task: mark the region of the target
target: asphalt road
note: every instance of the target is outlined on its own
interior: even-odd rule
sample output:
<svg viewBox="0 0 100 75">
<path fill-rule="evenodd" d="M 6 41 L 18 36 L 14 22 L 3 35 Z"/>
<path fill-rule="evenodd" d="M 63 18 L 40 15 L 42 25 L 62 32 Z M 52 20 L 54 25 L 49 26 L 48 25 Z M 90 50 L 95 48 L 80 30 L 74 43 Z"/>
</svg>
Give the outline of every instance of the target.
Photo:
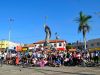
<svg viewBox="0 0 100 75">
<path fill-rule="evenodd" d="M 24 68 L 16 66 L 4 65 L 1 67 L 0 68 L 0 75 L 100 75 L 100 67 L 76 67 L 78 66 L 72 67 L 64 67 L 66 66 L 58 67 L 42 67 L 44 68 L 40 67 L 34 67 Z"/>
</svg>

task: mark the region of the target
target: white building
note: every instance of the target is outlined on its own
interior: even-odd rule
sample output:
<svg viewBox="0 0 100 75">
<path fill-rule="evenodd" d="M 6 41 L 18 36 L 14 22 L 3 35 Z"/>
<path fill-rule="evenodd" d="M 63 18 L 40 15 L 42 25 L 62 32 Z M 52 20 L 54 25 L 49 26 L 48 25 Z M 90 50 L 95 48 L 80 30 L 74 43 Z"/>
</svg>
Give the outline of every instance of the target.
<svg viewBox="0 0 100 75">
<path fill-rule="evenodd" d="M 64 40 L 49 40 L 49 42 L 55 49 L 60 50 L 66 50 L 66 41 Z M 39 41 L 37 42 L 32 44 L 35 44 L 36 48 L 39 48 L 39 46 L 43 46 L 45 41 L 43 41 L 45 40 Z"/>
</svg>

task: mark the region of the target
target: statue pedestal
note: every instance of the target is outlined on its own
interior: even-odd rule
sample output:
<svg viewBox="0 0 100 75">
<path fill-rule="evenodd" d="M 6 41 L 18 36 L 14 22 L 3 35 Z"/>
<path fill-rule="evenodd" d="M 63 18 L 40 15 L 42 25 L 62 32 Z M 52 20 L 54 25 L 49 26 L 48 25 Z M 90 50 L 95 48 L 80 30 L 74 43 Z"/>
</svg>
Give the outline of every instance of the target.
<svg viewBox="0 0 100 75">
<path fill-rule="evenodd" d="M 51 48 L 51 44 L 46 42 L 45 41 L 44 46 L 45 48 L 50 49 Z"/>
</svg>

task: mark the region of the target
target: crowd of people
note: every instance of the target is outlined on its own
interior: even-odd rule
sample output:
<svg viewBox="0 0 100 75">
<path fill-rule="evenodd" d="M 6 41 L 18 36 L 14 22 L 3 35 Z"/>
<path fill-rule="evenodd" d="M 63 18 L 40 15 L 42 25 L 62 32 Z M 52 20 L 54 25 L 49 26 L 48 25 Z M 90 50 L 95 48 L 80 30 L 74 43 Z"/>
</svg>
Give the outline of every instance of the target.
<svg viewBox="0 0 100 75">
<path fill-rule="evenodd" d="M 63 51 L 53 50 L 49 50 L 45 49 L 47 50 L 43 49 L 45 50 L 32 50 L 25 52 L 26 51 L 20 52 L 9 52 L 11 51 L 7 52 L 0 52 L 0 60 L 1 64 L 2 62 L 6 64 L 16 65 L 20 65 L 24 67 L 27 65 L 30 66 L 28 65 L 33 66 L 38 66 L 42 67 L 46 66 L 59 67 L 63 65 L 64 66 L 71 66 L 82 65 L 84 66 L 89 62 L 97 63 L 98 65 L 99 59 L 99 53 L 95 51 L 96 52 L 91 53 L 87 52 L 76 52 L 78 51 L 71 52 L 67 50 Z"/>
</svg>

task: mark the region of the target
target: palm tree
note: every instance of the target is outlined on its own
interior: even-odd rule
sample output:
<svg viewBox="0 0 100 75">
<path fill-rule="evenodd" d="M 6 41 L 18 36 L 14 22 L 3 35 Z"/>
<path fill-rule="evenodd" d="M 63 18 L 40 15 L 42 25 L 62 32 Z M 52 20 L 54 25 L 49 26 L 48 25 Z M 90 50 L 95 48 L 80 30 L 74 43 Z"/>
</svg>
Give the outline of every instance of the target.
<svg viewBox="0 0 100 75">
<path fill-rule="evenodd" d="M 89 19 L 91 19 L 93 17 L 89 15 L 84 15 L 82 11 L 81 11 L 79 15 L 79 19 L 78 17 L 77 22 L 79 22 L 78 32 L 82 32 L 83 36 L 84 44 L 84 50 L 86 50 L 86 33 L 90 31 L 90 27 L 88 23 Z"/>
</svg>

